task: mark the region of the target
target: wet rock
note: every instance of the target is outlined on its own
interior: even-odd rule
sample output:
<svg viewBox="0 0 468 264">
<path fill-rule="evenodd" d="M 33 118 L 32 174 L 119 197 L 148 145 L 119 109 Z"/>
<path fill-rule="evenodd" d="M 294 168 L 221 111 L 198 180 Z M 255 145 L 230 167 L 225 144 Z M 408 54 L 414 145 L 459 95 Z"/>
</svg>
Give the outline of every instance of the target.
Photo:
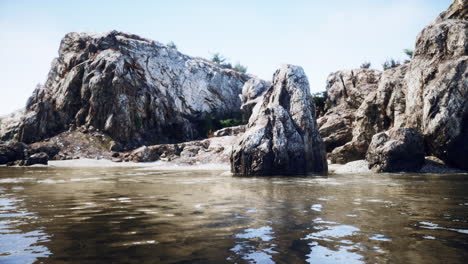
<svg viewBox="0 0 468 264">
<path fill-rule="evenodd" d="M 320 134 L 324 142 L 327 152 L 331 152 L 336 148 L 343 145 L 352 140 L 352 125 L 354 121 L 355 111 L 341 106 L 337 106 L 330 110 L 323 116 L 317 120 L 318 125 Z"/>
<path fill-rule="evenodd" d="M 272 85 L 265 94 L 261 103 L 255 106 L 246 131 L 239 141 L 238 145 L 234 147 L 231 157 L 231 172 L 237 175 L 295 175 L 312 173 L 327 174 L 327 165 L 324 145 L 317 128 L 315 117 L 315 107 L 311 98 L 309 85 L 306 75 L 301 67 L 290 65 L 284 65 L 274 74 Z"/>
<path fill-rule="evenodd" d="M 59 57 L 54 60 L 46 82 L 43 86 L 37 87 L 28 101 L 15 138 L 26 143 L 36 142 L 63 132 L 71 125 L 78 127 L 84 126 L 83 133 L 97 131 L 101 131 L 123 146 L 136 146 L 187 141 L 203 136 L 199 125 L 208 117 L 213 116 L 218 119 L 226 119 L 241 114 L 239 95 L 244 84 L 251 76 L 230 69 L 226 69 L 204 59 L 190 57 L 159 43 L 126 33 L 114 31 L 104 34 L 78 33 L 69 33 L 62 40 L 59 51 Z"/>
<path fill-rule="evenodd" d="M 231 136 L 236 136 L 244 133 L 246 128 L 246 125 L 239 125 L 241 126 L 228 127 L 215 131 L 213 134 L 214 137 Z"/>
<path fill-rule="evenodd" d="M 47 153 L 43 152 L 39 152 L 39 153 L 32 154 L 31 156 L 27 157 L 28 158 L 24 160 L 24 166 L 29 166 L 38 164 L 47 165 L 48 165 L 48 163 L 49 157 Z"/>
<path fill-rule="evenodd" d="M 416 130 L 409 128 L 394 128 L 384 132 L 378 133 L 373 136 L 366 155 L 366 159 L 369 163 L 369 168 L 376 172 L 414 172 L 420 170 L 424 163 L 424 149 L 423 138 Z"/>
</svg>

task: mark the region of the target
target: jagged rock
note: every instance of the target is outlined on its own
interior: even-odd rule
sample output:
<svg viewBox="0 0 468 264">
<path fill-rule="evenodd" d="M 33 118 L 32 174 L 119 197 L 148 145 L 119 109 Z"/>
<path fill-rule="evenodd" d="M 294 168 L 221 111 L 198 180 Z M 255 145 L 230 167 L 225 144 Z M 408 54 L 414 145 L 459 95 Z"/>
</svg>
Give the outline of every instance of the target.
<svg viewBox="0 0 468 264">
<path fill-rule="evenodd" d="M 37 164 L 48 165 L 48 163 L 49 157 L 47 153 L 43 152 L 41 152 L 33 154 L 26 159 L 24 160 L 24 164 L 22 165 L 27 166 L 35 165 Z"/>
<path fill-rule="evenodd" d="M 409 128 L 395 128 L 384 132 L 378 133 L 373 136 L 366 155 L 366 159 L 369 163 L 369 169 L 370 169 L 376 172 L 407 172 L 418 171 L 424 164 L 424 146 L 422 136 L 413 129 Z"/>
<path fill-rule="evenodd" d="M 407 117 L 405 126 L 417 129 L 424 137 L 429 153 L 438 157 L 451 166 L 467 170 L 468 166 L 468 74 L 467 66 L 468 62 L 468 21 L 450 19 L 426 27 L 418 36 L 415 52 L 405 79 L 407 85 L 406 112 Z"/>
<path fill-rule="evenodd" d="M 330 160 L 334 163 L 338 163 L 343 164 L 352 161 L 364 159 L 365 154 L 374 134 L 384 131 L 395 125 L 400 125 L 404 122 L 405 116 L 405 88 L 404 79 L 408 66 L 402 64 L 401 66 L 384 71 L 380 79 L 377 89 L 371 92 L 364 100 L 359 108 L 353 112 L 354 116 L 354 123 L 346 128 L 352 129 L 352 139 L 343 146 L 335 148 L 329 155 Z"/>
<path fill-rule="evenodd" d="M 463 20 L 468 21 L 468 1 L 464 0 L 454 0 L 454 1 L 448 9 L 440 14 L 436 19 L 433 24 L 440 23 L 446 20 L 451 19 Z"/>
<path fill-rule="evenodd" d="M 6 141 L 8 140 L 12 140 L 19 131 L 21 122 L 21 117 L 22 117 L 24 113 L 24 109 L 23 109 L 16 111 L 8 115 L 0 117 L 0 140 Z"/>
<path fill-rule="evenodd" d="M 324 144 L 319 134 L 315 118 L 315 107 L 311 97 L 309 85 L 306 75 L 301 67 L 290 65 L 283 65 L 274 75 L 272 84 L 263 97 L 263 101 L 255 106 L 246 131 L 240 139 L 239 144 L 234 147 L 231 157 L 231 171 L 236 175 L 292 175 L 312 173 L 327 174 L 327 165 Z"/>
<path fill-rule="evenodd" d="M 328 97 L 327 100 L 327 105 L 331 106 L 344 105 L 351 109 L 357 109 L 361 104 L 366 96 L 377 89 L 377 86 L 380 79 L 381 72 L 373 69 L 352 69 L 354 70 L 342 71 L 338 71 L 329 75 L 327 79 L 327 86 L 326 88 Z"/>
<path fill-rule="evenodd" d="M 381 72 L 376 70 L 366 69 L 355 69 L 348 71 L 340 71 L 330 74 L 327 80 L 327 91 L 328 97 L 326 103 L 328 109 L 324 116 L 320 117 L 317 121 L 319 126 L 319 130 L 325 144 L 327 152 L 331 152 L 332 150 L 345 144 L 353 138 L 352 131 L 355 118 L 356 109 L 361 105 L 365 97 L 376 90 L 381 76 Z"/>
<path fill-rule="evenodd" d="M 231 136 L 236 136 L 241 134 L 245 132 L 246 126 L 247 125 L 238 125 L 240 126 L 228 127 L 215 131 L 213 134 L 214 137 Z"/>
<path fill-rule="evenodd" d="M 258 78 L 250 78 L 244 85 L 242 89 L 242 94 L 239 95 L 241 100 L 241 109 L 245 117 L 251 117 L 252 111 L 256 104 L 262 101 L 262 98 L 266 91 L 271 85 L 271 83 Z"/>
<path fill-rule="evenodd" d="M 105 34 L 69 33 L 63 38 L 59 51 L 59 57 L 53 61 L 46 83 L 35 90 L 26 107 L 17 136 L 18 140 L 29 143 L 53 136 L 73 126 L 84 126 L 88 128 L 93 127 L 107 134 L 115 141 L 128 146 L 192 140 L 201 136 L 200 124 L 207 117 L 226 119 L 235 114 L 240 116 L 240 95 L 243 84 L 251 77 L 230 69 L 224 69 L 204 59 L 189 57 L 159 43 L 129 34 L 113 31 Z"/>
</svg>

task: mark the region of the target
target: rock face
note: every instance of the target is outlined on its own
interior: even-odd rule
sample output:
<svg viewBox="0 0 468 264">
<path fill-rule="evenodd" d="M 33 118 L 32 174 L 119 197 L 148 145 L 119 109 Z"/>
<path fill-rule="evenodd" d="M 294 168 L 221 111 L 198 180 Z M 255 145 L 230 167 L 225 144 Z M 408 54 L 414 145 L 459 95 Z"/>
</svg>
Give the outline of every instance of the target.
<svg viewBox="0 0 468 264">
<path fill-rule="evenodd" d="M 251 117 L 252 111 L 256 104 L 262 101 L 263 96 L 268 89 L 271 85 L 271 83 L 258 78 L 250 78 L 244 85 L 242 89 L 242 94 L 240 95 L 241 103 L 241 109 L 245 117 Z"/>
<path fill-rule="evenodd" d="M 414 129 L 408 128 L 394 128 L 384 132 L 378 133 L 373 136 L 366 155 L 366 159 L 369 163 L 369 168 L 376 172 L 412 172 L 420 170 L 424 164 L 425 160 L 423 138 Z"/>
<path fill-rule="evenodd" d="M 319 134 L 315 118 L 315 107 L 311 98 L 309 85 L 306 75 L 301 67 L 290 65 L 283 65 L 274 75 L 272 84 L 263 97 L 263 101 L 254 108 L 245 133 L 240 139 L 238 145 L 234 147 L 231 157 L 231 170 L 233 174 L 247 176 L 256 175 L 260 176 L 269 175 L 296 175 L 312 173 L 327 174 L 327 165 L 324 145 Z"/>
<path fill-rule="evenodd" d="M 327 86 L 326 88 L 328 96 L 326 104 L 329 108 L 326 114 L 317 120 L 320 132 L 326 147 L 327 152 L 331 152 L 332 150 L 345 144 L 351 140 L 353 136 L 352 131 L 352 125 L 355 119 L 356 110 L 362 103 L 367 95 L 374 92 L 377 88 L 381 76 L 381 72 L 369 69 L 356 69 L 348 71 L 340 71 L 330 74 L 327 80 Z"/>
<path fill-rule="evenodd" d="M 16 139 L 28 143 L 34 142 L 53 136 L 70 128 L 83 126 L 92 127 L 107 134 L 115 141 L 129 147 L 148 144 L 186 141 L 200 137 L 200 125 L 206 117 L 227 118 L 235 114 L 240 115 L 240 102 L 239 95 L 244 84 L 250 76 L 231 70 L 222 68 L 204 59 L 190 57 L 182 54 L 175 49 L 134 35 L 114 31 L 104 34 L 69 33 L 62 40 L 59 51 L 59 57 L 54 60 L 46 83 L 36 89 L 27 104 L 25 113 L 20 123 Z"/>
<path fill-rule="evenodd" d="M 461 169 L 468 170 L 468 43 L 467 1 L 456 0 L 447 11 L 443 12 L 433 23 L 422 30 L 417 39 L 413 58 L 409 63 L 384 72 L 381 79 L 377 90 L 368 95 L 356 112 L 355 120 L 352 124 L 353 136 L 351 141 L 340 147 L 335 148 L 329 156 L 332 162 L 344 163 L 363 158 L 373 135 L 391 128 L 413 128 L 423 136 L 426 154 L 436 156 L 449 165 Z"/>
<path fill-rule="evenodd" d="M 21 142 L 0 142 L 0 165 L 13 165 L 28 166 L 32 165 L 39 164 L 47 165 L 49 157 L 46 153 L 42 152 L 36 153 L 37 149 L 32 148 L 29 146 Z"/>
<path fill-rule="evenodd" d="M 245 132 L 246 126 L 244 125 L 238 125 L 240 126 L 228 127 L 215 131 L 213 134 L 214 137 L 231 136 L 235 136 L 243 134 Z"/>
<path fill-rule="evenodd" d="M 440 158 L 448 164 L 455 167 L 468 170 L 468 72 L 467 68 L 468 62 L 468 22 L 466 18 L 466 0 L 463 9 L 464 15 L 459 15 L 466 20 L 448 19 L 428 26 L 418 36 L 414 55 L 405 78 L 407 87 L 406 106 L 406 122 L 404 126 L 417 129 L 423 136 L 429 153 Z M 444 16 L 459 17 L 455 15 L 451 16 L 446 13 Z"/>
<path fill-rule="evenodd" d="M 356 111 L 353 111 L 354 121 L 352 125 L 347 128 L 351 130 L 351 140 L 344 145 L 340 147 L 335 148 L 329 156 L 330 160 L 334 163 L 338 163 L 342 164 L 356 160 L 364 159 L 367 149 L 374 134 L 384 131 L 396 124 L 400 124 L 404 121 L 405 105 L 405 88 L 403 80 L 407 70 L 407 64 L 387 70 L 382 74 L 379 82 L 377 88 L 369 93 Z"/>
</svg>

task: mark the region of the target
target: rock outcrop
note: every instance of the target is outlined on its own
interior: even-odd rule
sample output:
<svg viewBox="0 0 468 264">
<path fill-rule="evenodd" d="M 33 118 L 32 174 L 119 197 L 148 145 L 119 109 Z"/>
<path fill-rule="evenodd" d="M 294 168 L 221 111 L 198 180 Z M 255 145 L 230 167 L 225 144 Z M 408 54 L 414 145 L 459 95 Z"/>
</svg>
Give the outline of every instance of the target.
<svg viewBox="0 0 468 264">
<path fill-rule="evenodd" d="M 344 145 L 336 148 L 330 153 L 329 157 L 332 162 L 343 164 L 348 162 L 365 158 L 365 154 L 374 134 L 387 130 L 395 124 L 400 124 L 404 121 L 405 107 L 405 88 L 403 80 L 407 70 L 407 65 L 403 65 L 398 67 L 384 71 L 375 90 L 371 91 L 363 101 L 358 109 L 352 112 L 354 116 L 354 122 L 347 128 L 351 130 L 351 140 Z"/>
<path fill-rule="evenodd" d="M 461 169 L 468 170 L 468 43 L 467 1 L 456 0 L 447 11 L 443 12 L 433 23 L 422 30 L 417 39 L 413 58 L 409 63 L 392 69 L 386 70 L 383 74 L 377 90 L 369 95 L 362 103 L 355 115 L 355 120 L 352 124 L 353 136 L 351 141 L 340 147 L 335 148 L 329 156 L 332 162 L 343 163 L 363 158 L 373 135 L 391 128 L 413 128 L 423 136 L 426 154 L 436 156 L 449 165 Z M 345 106 L 349 104 L 340 102 Z M 345 118 L 343 122 L 349 123 Z"/>
<path fill-rule="evenodd" d="M 312 173 L 321 174 L 327 174 L 327 165 L 324 145 L 317 128 L 315 117 L 315 107 L 311 97 L 309 85 L 306 75 L 301 67 L 290 65 L 284 65 L 274 74 L 272 84 L 263 97 L 262 102 L 256 105 L 251 116 L 245 134 L 239 139 L 239 144 L 234 147 L 231 157 L 231 172 L 235 175 L 254 176 L 279 175 L 296 175 Z"/>
<path fill-rule="evenodd" d="M 326 114 L 317 120 L 320 132 L 326 147 L 327 152 L 330 152 L 334 149 L 343 145 L 352 140 L 352 125 L 355 119 L 356 111 L 363 101 L 366 96 L 376 90 L 381 76 L 381 72 L 369 69 L 355 69 L 348 71 L 340 71 L 330 74 L 327 80 L 327 86 L 326 88 L 328 96 L 326 103 L 328 108 Z"/>
<path fill-rule="evenodd" d="M 373 136 L 366 155 L 366 159 L 369 163 L 369 169 L 370 169 L 376 172 L 415 172 L 420 170 L 424 164 L 425 160 L 423 140 L 422 136 L 413 129 L 409 128 L 394 128 L 384 132 L 378 133 Z"/>
<path fill-rule="evenodd" d="M 62 40 L 59 51 L 59 57 L 53 61 L 46 83 L 36 89 L 28 102 L 17 133 L 13 130 L 2 130 L 3 135 L 14 133 L 17 140 L 30 143 L 54 136 L 70 128 L 85 126 L 100 130 L 125 147 L 130 147 L 147 144 L 178 142 L 196 139 L 202 136 L 200 126 L 204 119 L 213 117 L 221 119 L 240 114 L 240 102 L 239 95 L 244 84 L 251 76 L 229 69 L 225 69 L 204 59 L 186 56 L 175 49 L 134 35 L 113 31 L 105 34 L 69 33 Z"/>
<path fill-rule="evenodd" d="M 48 165 L 49 156 L 44 152 L 38 152 L 38 149 L 34 149 L 24 143 L 20 142 L 0 142 L 0 165 L 10 165 L 28 166 L 38 164 Z"/>
<path fill-rule="evenodd" d="M 450 18 L 428 26 L 418 36 L 414 55 L 404 80 L 407 86 L 406 107 L 406 122 L 402 125 L 417 129 L 423 136 L 429 153 L 441 159 L 448 164 L 455 167 L 468 170 L 468 40 L 468 20 L 466 20 L 466 0 L 463 9 L 459 11 L 465 13 L 461 19 L 451 19 L 459 16 L 444 14 Z"/>
</svg>

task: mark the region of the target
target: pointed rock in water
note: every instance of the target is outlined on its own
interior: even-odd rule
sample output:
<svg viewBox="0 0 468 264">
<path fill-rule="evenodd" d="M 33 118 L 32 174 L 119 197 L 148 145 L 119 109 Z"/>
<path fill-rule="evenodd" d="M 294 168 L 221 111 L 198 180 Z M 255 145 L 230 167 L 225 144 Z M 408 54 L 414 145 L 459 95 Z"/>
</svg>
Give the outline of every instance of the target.
<svg viewBox="0 0 468 264">
<path fill-rule="evenodd" d="M 69 33 L 63 38 L 59 51 L 59 57 L 54 60 L 46 82 L 43 86 L 38 87 L 28 101 L 25 112 L 18 126 L 14 125 L 8 126 L 0 125 L 0 136 L 15 134 L 16 140 L 32 143 L 54 136 L 71 128 L 92 127 L 107 134 L 116 142 L 128 147 L 137 147 L 145 144 L 168 143 L 192 140 L 202 136 L 204 119 L 212 117 L 222 119 L 229 118 L 233 115 L 240 115 L 240 94 L 243 85 L 251 76 L 225 68 L 203 59 L 190 57 L 159 43 L 126 33 L 113 31 L 105 34 Z"/>
<path fill-rule="evenodd" d="M 384 132 L 378 133 L 373 136 L 366 155 L 366 159 L 369 163 L 369 169 L 370 169 L 376 172 L 415 172 L 420 170 L 424 164 L 425 157 L 423 139 L 419 133 L 413 129 L 409 128 L 394 128 Z"/>
<path fill-rule="evenodd" d="M 327 174 L 328 169 L 324 144 L 319 134 L 315 118 L 315 106 L 311 98 L 309 85 L 306 75 L 301 67 L 290 65 L 283 65 L 274 75 L 272 84 L 263 97 L 263 101 L 255 106 L 245 133 L 240 139 L 238 145 L 234 147 L 231 157 L 231 171 L 236 175 L 250 176 L 285 175 L 302 175 L 310 173 L 321 174 Z"/>
</svg>

